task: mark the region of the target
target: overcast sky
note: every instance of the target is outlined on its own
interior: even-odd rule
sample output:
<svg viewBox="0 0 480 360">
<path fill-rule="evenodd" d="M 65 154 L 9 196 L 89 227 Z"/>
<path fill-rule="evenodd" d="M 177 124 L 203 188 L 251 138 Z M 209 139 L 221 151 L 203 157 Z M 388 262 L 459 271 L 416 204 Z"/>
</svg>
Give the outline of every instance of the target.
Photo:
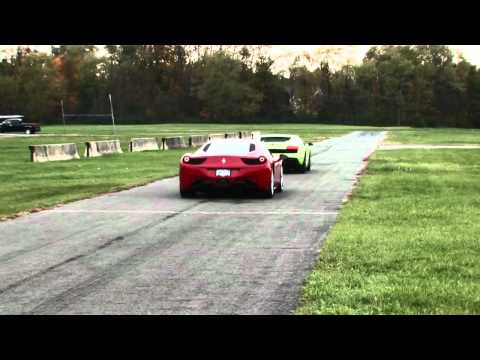
<svg viewBox="0 0 480 360">
<path fill-rule="evenodd" d="M 372 45 L 273 45 L 268 47 L 267 52 L 275 61 L 275 65 L 274 71 L 278 71 L 287 70 L 289 65 L 292 63 L 296 56 L 300 56 L 304 64 L 308 66 L 315 67 L 321 59 L 328 57 L 329 61 L 335 65 L 344 64 L 356 64 L 361 62 L 365 54 Z M 449 45 L 456 56 L 462 55 L 470 62 L 480 68 L 480 45 Z M 16 46 L 8 45 L 0 45 L 0 57 L 4 57 L 15 53 Z M 30 47 L 39 51 L 50 52 L 51 45 L 30 45 Z M 97 45 L 101 50 L 103 45 Z"/>
</svg>

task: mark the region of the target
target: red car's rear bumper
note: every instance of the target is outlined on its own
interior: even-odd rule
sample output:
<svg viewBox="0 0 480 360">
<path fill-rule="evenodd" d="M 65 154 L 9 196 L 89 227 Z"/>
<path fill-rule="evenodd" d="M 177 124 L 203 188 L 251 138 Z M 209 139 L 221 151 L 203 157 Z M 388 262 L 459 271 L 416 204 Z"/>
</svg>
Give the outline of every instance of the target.
<svg viewBox="0 0 480 360">
<path fill-rule="evenodd" d="M 198 189 L 215 187 L 222 188 L 226 188 L 238 186 L 253 187 L 266 192 L 270 188 L 271 176 L 272 171 L 269 164 L 254 165 L 246 167 L 236 168 L 230 168 L 232 174 L 228 177 L 222 177 L 216 176 L 216 172 L 217 168 L 196 165 L 180 164 L 180 190 L 185 191 Z"/>
</svg>

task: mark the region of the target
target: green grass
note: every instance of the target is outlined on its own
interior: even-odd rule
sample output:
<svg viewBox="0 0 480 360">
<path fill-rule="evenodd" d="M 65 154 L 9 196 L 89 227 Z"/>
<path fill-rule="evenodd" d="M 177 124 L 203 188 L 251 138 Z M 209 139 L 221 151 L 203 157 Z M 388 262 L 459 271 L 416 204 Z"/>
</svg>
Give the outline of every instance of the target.
<svg viewBox="0 0 480 360">
<path fill-rule="evenodd" d="M 186 135 L 215 133 L 239 131 L 243 130 L 252 131 L 287 133 L 291 133 L 299 135 L 307 141 L 314 140 L 319 137 L 330 137 L 342 135 L 352 131 L 361 130 L 378 130 L 383 128 L 354 126 L 311 124 L 300 124 L 293 123 L 289 124 L 164 124 L 142 125 L 126 125 L 116 126 L 116 134 L 120 136 L 165 136 Z M 65 133 L 82 136 L 92 135 L 101 136 L 112 136 L 112 126 L 104 125 L 90 125 L 88 126 L 68 126 L 64 129 L 63 126 L 45 126 L 41 129 L 43 134 L 48 134 L 61 135 Z"/>
<path fill-rule="evenodd" d="M 480 129 L 454 129 L 450 128 L 434 129 L 416 129 L 406 128 L 399 130 L 394 130 L 389 132 L 388 141 L 389 142 L 411 144 L 424 144 L 447 145 L 478 144 L 480 144 Z"/>
<path fill-rule="evenodd" d="M 0 189 L 0 218 L 12 215 L 19 212 L 37 208 L 43 208 L 108 192 L 143 184 L 162 178 L 176 175 L 178 171 L 178 162 L 185 149 L 165 151 L 137 153 L 128 153 L 127 144 L 127 138 L 121 138 L 124 154 L 112 155 L 89 159 L 83 158 L 84 141 L 98 139 L 96 136 L 74 138 L 70 137 L 49 137 L 0 139 L 0 181 L 2 185 Z M 78 143 L 82 159 L 78 160 L 37 163 L 30 162 L 28 145 L 46 143 L 65 143 L 72 142 Z"/>
<path fill-rule="evenodd" d="M 393 127 L 375 127 L 311 124 L 300 124 L 293 123 L 289 124 L 165 124 L 143 125 L 122 125 L 116 127 L 116 134 L 123 137 L 138 136 L 169 136 L 214 133 L 228 131 L 239 131 L 243 130 L 252 131 L 287 133 L 298 134 L 307 141 L 313 141 L 322 137 L 331 137 L 343 135 L 352 131 L 366 131 L 370 130 L 379 131 L 384 130 L 389 131 L 388 141 L 392 142 L 414 144 L 480 144 L 480 129 L 461 129 L 443 128 L 439 129 L 425 128 Z M 42 133 L 47 134 L 62 135 L 66 133 L 78 136 L 91 136 L 89 135 L 112 137 L 112 127 L 107 125 L 90 125 L 88 126 L 68 126 L 64 128 L 60 126 L 44 126 Z"/>
<path fill-rule="evenodd" d="M 337 223 L 329 234 L 314 271 L 308 278 L 304 289 L 303 302 L 297 312 L 301 314 L 480 314 L 480 221 L 480 150 L 402 150 L 398 151 L 380 151 L 375 154 L 352 199 L 342 210 Z M 432 136 L 440 140 L 439 133 L 435 132 Z"/>
</svg>

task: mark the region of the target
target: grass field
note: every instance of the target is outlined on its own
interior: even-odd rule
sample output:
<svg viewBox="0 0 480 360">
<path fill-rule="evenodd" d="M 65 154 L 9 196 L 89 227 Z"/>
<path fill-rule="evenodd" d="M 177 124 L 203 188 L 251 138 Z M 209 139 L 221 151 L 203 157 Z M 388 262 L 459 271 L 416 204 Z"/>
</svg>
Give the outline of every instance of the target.
<svg viewBox="0 0 480 360">
<path fill-rule="evenodd" d="M 307 141 L 314 141 L 320 138 L 339 136 L 352 131 L 366 131 L 370 130 L 379 131 L 388 131 L 388 142 L 412 144 L 480 144 L 480 129 L 445 129 L 394 127 L 371 127 L 315 124 L 293 124 L 166 124 L 144 125 L 122 125 L 116 127 L 116 136 L 112 136 L 112 127 L 107 125 L 87 126 L 68 126 L 64 128 L 60 126 L 47 126 L 43 128 L 42 134 L 61 135 L 68 133 L 76 137 L 93 135 L 108 138 L 127 138 L 135 136 L 167 136 L 201 134 L 247 130 L 248 131 L 260 131 L 266 133 L 289 133 L 298 134 Z"/>
<path fill-rule="evenodd" d="M 97 137 L 79 137 L 74 139 L 59 137 L 43 137 L 41 138 L 18 138 L 0 139 L 0 181 L 2 185 L 0 189 L 0 218 L 31 209 L 43 208 L 116 190 L 147 183 L 160 178 L 177 175 L 179 157 L 187 150 L 173 150 L 162 152 L 127 153 L 127 139 L 122 144 L 124 154 L 108 156 L 97 158 L 41 163 L 31 163 L 29 157 L 28 144 L 74 142 L 78 143 L 83 157 L 84 146 L 83 142 L 87 140 L 95 140 Z"/>
<path fill-rule="evenodd" d="M 338 136 L 356 130 L 377 130 L 383 128 L 353 126 L 310 124 L 297 124 L 293 123 L 291 124 L 166 124 L 144 125 L 126 125 L 116 126 L 116 135 L 122 137 L 145 136 L 165 136 L 186 135 L 216 133 L 239 131 L 260 131 L 264 133 L 291 133 L 300 135 L 307 141 L 315 140 L 320 137 L 329 137 Z M 112 127 L 107 125 L 95 125 L 93 126 L 67 126 L 65 129 L 61 126 L 44 126 L 42 133 L 46 134 L 61 135 L 66 133 L 78 136 L 94 135 L 99 136 L 112 137 Z"/>
<path fill-rule="evenodd" d="M 480 252 L 480 196 L 480 150 L 401 150 L 397 151 L 380 151 L 375 154 L 352 199 L 342 210 L 337 223 L 329 234 L 315 269 L 309 277 L 304 290 L 303 304 L 298 310 L 298 314 L 480 314 L 480 263 L 478 259 Z"/>
<path fill-rule="evenodd" d="M 411 144 L 423 144 L 446 145 L 478 144 L 480 144 L 480 129 L 410 129 L 390 129 L 388 135 L 387 142 Z"/>
</svg>

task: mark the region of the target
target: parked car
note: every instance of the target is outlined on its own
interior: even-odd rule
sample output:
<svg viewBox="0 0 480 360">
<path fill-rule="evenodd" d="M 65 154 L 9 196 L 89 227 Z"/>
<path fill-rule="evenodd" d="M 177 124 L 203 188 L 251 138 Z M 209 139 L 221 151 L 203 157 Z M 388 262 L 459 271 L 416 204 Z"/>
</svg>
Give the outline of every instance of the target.
<svg viewBox="0 0 480 360">
<path fill-rule="evenodd" d="M 28 123 L 23 121 L 23 116 L 0 116 L 0 132 L 4 133 L 7 132 L 21 132 L 29 134 L 33 134 L 41 131 L 40 125 L 36 123 Z"/>
<path fill-rule="evenodd" d="M 283 157 L 272 155 L 261 141 L 252 139 L 216 139 L 208 142 L 194 153 L 187 153 L 180 159 L 180 173 L 179 180 L 181 197 L 189 197 L 194 195 L 197 190 L 219 189 L 226 190 L 235 187 L 240 187 L 259 190 L 264 196 L 269 198 L 273 197 L 276 191 L 280 192 L 284 190 L 283 168 L 282 164 Z"/>
<path fill-rule="evenodd" d="M 272 154 L 279 154 L 284 156 L 283 164 L 286 169 L 296 169 L 302 171 L 300 172 L 310 171 L 311 167 L 311 149 L 312 143 L 305 143 L 298 135 L 282 134 L 262 134 L 260 140 L 266 144 L 266 146 Z"/>
</svg>

